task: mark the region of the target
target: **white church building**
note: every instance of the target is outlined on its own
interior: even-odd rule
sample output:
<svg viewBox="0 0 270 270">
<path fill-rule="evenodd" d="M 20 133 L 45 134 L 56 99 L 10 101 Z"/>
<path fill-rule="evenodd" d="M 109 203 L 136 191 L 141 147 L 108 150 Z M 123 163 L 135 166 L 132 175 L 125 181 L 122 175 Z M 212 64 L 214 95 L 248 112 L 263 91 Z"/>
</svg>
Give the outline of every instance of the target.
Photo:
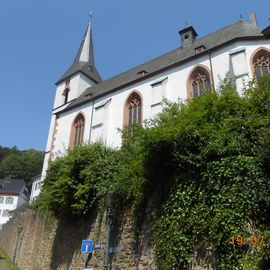
<svg viewBox="0 0 270 270">
<path fill-rule="evenodd" d="M 251 11 L 249 21 L 241 20 L 222 29 L 203 37 L 198 38 L 195 29 L 191 26 L 179 31 L 181 44 L 174 50 L 111 78 L 103 81 L 98 72 L 94 62 L 91 24 L 89 24 L 73 63 L 56 84 L 56 91 L 43 169 L 41 179 L 45 177 L 49 160 L 66 153 L 67 149 L 77 144 L 90 143 L 101 140 L 107 145 L 113 147 L 120 147 L 122 142 L 121 135 L 118 130 L 136 123 L 141 123 L 145 120 L 153 117 L 162 111 L 162 101 L 163 97 L 171 101 L 184 100 L 202 95 L 206 91 L 218 91 L 218 86 L 221 80 L 229 73 L 233 79 L 240 94 L 245 84 L 254 78 L 270 73 L 270 27 L 263 30 L 257 25 L 256 16 Z"/>
</svg>

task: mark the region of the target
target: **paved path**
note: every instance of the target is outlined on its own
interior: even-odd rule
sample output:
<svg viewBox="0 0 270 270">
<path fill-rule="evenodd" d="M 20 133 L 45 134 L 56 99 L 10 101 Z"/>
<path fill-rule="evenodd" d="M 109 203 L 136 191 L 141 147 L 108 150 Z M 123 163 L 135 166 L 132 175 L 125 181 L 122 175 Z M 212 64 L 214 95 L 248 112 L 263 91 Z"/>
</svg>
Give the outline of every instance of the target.
<svg viewBox="0 0 270 270">
<path fill-rule="evenodd" d="M 8 269 L 6 265 L 5 259 L 2 257 L 0 257 L 0 270 L 8 270 Z"/>
</svg>

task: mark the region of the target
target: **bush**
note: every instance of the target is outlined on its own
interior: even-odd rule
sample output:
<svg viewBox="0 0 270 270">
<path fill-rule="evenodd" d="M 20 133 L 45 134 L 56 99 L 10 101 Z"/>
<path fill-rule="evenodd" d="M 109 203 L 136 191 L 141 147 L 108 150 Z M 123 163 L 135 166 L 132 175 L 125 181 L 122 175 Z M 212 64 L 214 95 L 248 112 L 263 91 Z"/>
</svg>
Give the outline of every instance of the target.
<svg viewBox="0 0 270 270">
<path fill-rule="evenodd" d="M 37 202 L 37 207 L 44 210 L 52 212 L 55 216 L 76 215 L 82 215 L 86 214 L 97 204 L 99 200 L 104 200 L 105 194 L 109 192 L 116 193 L 127 200 L 130 199 L 140 198 L 141 188 L 143 181 L 140 168 L 141 160 L 137 151 L 136 155 L 137 159 L 134 158 L 134 148 L 125 146 L 122 150 L 111 149 L 99 143 L 90 145 L 78 146 L 69 150 L 66 156 L 58 158 L 50 163 L 48 173 L 40 196 Z"/>
</svg>

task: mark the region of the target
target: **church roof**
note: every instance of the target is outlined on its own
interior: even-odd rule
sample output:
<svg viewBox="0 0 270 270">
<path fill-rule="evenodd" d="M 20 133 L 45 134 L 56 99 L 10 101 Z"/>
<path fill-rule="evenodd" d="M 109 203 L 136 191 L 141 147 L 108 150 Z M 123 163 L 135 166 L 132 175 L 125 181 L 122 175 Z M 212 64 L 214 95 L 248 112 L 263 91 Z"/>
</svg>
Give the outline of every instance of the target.
<svg viewBox="0 0 270 270">
<path fill-rule="evenodd" d="M 98 72 L 95 67 L 94 58 L 93 47 L 92 32 L 92 28 L 90 22 L 89 24 L 83 38 L 75 58 L 72 64 L 67 70 L 62 77 L 58 80 L 56 84 L 57 84 L 69 78 L 73 75 L 78 72 L 82 73 L 97 83 L 101 82 L 102 80 Z"/>
<path fill-rule="evenodd" d="M 20 194 L 20 193 L 25 185 L 26 185 L 25 181 L 22 179 L 0 179 L 0 195 L 3 194 Z"/>
<path fill-rule="evenodd" d="M 245 40 L 265 38 L 263 34 L 261 33 L 262 29 L 258 27 L 255 23 L 243 21 L 239 21 L 222 29 L 194 41 L 190 46 L 183 48 L 178 48 L 172 51 L 129 70 L 86 89 L 78 98 L 70 103 L 69 106 L 64 109 L 64 111 L 68 110 L 113 91 L 119 90 L 129 85 L 140 81 L 188 61 L 196 57 L 198 57 L 208 53 L 208 49 L 212 51 L 231 42 L 238 40 Z M 195 49 L 204 46 L 206 51 L 198 54 Z M 137 76 L 142 70 L 147 74 L 142 77 Z"/>
</svg>

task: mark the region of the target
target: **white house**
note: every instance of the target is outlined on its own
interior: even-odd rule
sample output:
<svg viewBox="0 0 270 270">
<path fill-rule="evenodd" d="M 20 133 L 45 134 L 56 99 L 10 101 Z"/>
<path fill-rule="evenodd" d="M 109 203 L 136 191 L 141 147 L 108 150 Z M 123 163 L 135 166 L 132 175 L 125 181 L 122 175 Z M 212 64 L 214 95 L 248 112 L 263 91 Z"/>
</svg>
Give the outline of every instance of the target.
<svg viewBox="0 0 270 270">
<path fill-rule="evenodd" d="M 206 91 L 218 91 L 218 86 L 220 82 L 229 72 L 236 84 L 238 90 L 240 94 L 245 84 L 253 78 L 261 76 L 270 72 L 270 32 L 269 27 L 263 30 L 257 25 L 255 14 L 250 12 L 249 21 L 239 21 L 213 33 L 199 38 L 193 26 L 180 30 L 179 47 L 174 50 L 131 69 L 107 80 L 102 80 L 95 66 L 93 49 L 91 23 L 89 24 L 76 56 L 72 64 L 56 84 L 56 91 L 42 175 L 42 181 L 46 174 L 49 160 L 54 158 L 58 155 L 64 155 L 67 149 L 77 144 L 94 142 L 102 139 L 108 146 L 115 147 L 121 146 L 121 135 L 118 130 L 136 123 L 141 123 L 162 111 L 162 98 L 164 97 L 171 101 L 184 100 L 201 95 Z"/>
<path fill-rule="evenodd" d="M 31 204 L 35 201 L 39 194 L 40 194 L 43 182 L 41 179 L 41 175 L 38 175 L 33 178 L 33 180 L 32 187 L 30 197 L 30 204 Z"/>
<path fill-rule="evenodd" d="M 29 201 L 29 196 L 28 189 L 27 189 L 25 181 L 21 179 L 0 179 L 0 226 L 2 226 L 2 224 L 6 223 L 12 215 L 12 211 L 19 209 Z"/>
</svg>

